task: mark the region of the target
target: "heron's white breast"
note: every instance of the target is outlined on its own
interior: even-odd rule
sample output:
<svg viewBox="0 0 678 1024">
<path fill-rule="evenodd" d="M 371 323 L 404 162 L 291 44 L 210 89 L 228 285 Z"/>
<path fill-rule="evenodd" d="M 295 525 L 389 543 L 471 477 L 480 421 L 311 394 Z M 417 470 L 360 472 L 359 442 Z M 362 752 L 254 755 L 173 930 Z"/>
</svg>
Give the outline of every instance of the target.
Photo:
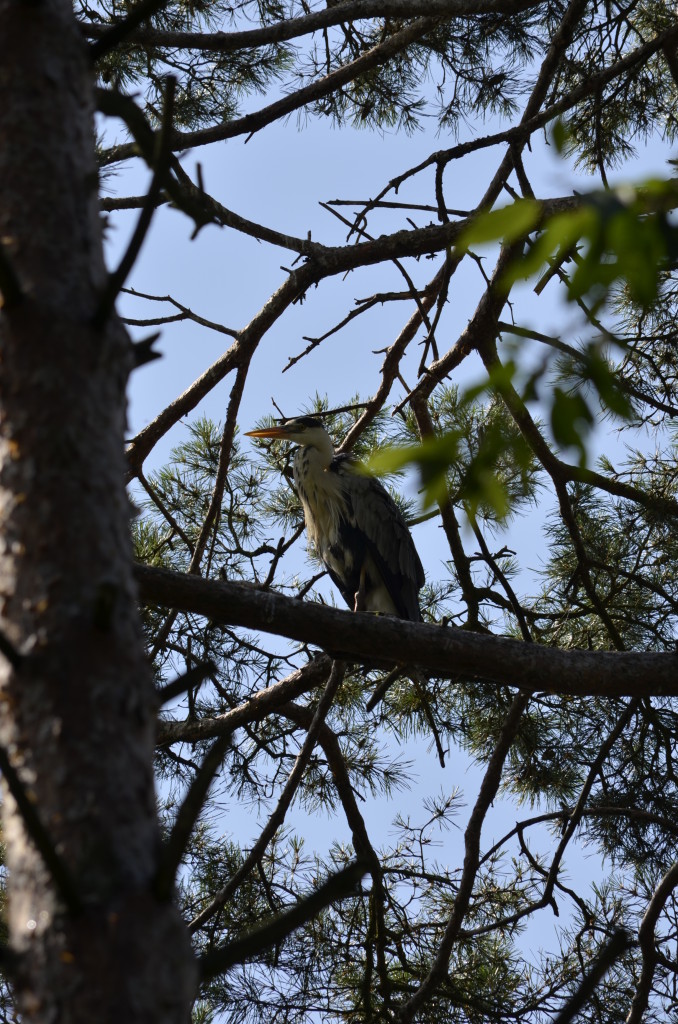
<svg viewBox="0 0 678 1024">
<path fill-rule="evenodd" d="M 293 468 L 295 483 L 304 511 L 306 527 L 309 542 L 321 556 L 325 557 L 327 550 L 338 542 L 340 519 L 346 515 L 346 507 L 340 475 L 329 470 L 318 450 L 310 446 L 299 449 L 294 459 Z"/>
</svg>

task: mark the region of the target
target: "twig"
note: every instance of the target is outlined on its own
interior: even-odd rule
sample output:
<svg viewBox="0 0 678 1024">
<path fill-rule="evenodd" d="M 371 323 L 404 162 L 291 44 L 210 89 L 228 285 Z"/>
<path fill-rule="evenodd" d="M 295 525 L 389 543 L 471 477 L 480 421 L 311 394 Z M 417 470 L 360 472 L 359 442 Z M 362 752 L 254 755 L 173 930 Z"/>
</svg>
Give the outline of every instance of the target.
<svg viewBox="0 0 678 1024">
<path fill-rule="evenodd" d="M 105 324 L 113 308 L 117 297 L 138 257 L 140 250 L 150 226 L 168 170 L 171 147 L 172 127 L 176 78 L 170 75 L 166 79 L 165 99 L 161 129 L 156 138 L 155 166 L 150 188 L 127 248 L 116 270 L 110 274 L 93 319 L 94 327 L 101 328 Z"/>
<path fill-rule="evenodd" d="M 584 1007 L 594 993 L 595 989 L 612 965 L 631 945 L 629 934 L 624 929 L 618 929 L 603 946 L 588 972 L 582 979 L 577 989 L 554 1020 L 552 1024 L 569 1024 Z"/>
<path fill-rule="evenodd" d="M 191 540 L 178 522 L 173 514 L 167 507 L 155 488 L 148 482 L 142 470 L 140 470 L 137 477 L 141 485 L 149 496 L 151 500 L 175 533 L 183 541 L 188 551 L 192 556 L 194 550 L 194 546 Z"/>
<path fill-rule="evenodd" d="M 145 293 L 132 288 L 123 288 L 121 291 L 132 296 L 150 301 L 168 303 L 180 311 L 178 316 L 161 317 L 136 321 L 125 317 L 124 322 L 130 324 L 148 324 L 174 322 L 180 319 L 187 319 L 216 332 L 227 335 L 232 338 L 238 338 L 239 332 L 220 323 L 209 320 L 196 313 L 169 294 L 162 296 Z"/>
<path fill-rule="evenodd" d="M 181 804 L 171 833 L 161 852 L 153 888 L 158 899 L 168 901 L 171 897 L 177 872 L 195 824 L 203 808 L 211 784 L 222 763 L 227 750 L 231 744 L 231 733 L 217 737 L 209 749 Z"/>
<path fill-rule="evenodd" d="M 304 291 L 312 281 L 312 269 L 307 263 L 286 280 L 242 331 L 232 346 L 223 354 L 177 398 L 173 401 L 131 441 L 127 454 L 130 467 L 130 477 L 134 476 L 158 440 L 199 403 L 206 394 L 243 360 L 250 358 L 260 340 L 269 328 Z"/>
<path fill-rule="evenodd" d="M 138 368 L 146 364 L 162 357 L 162 353 L 155 350 L 153 347 L 155 343 L 161 336 L 161 332 L 155 332 L 148 337 L 132 344 L 132 348 L 134 361 L 134 367 Z"/>
<path fill-rule="evenodd" d="M 381 368 L 382 380 L 377 391 L 368 404 L 364 413 L 349 431 L 340 448 L 340 452 L 350 451 L 358 439 L 376 417 L 385 404 L 396 379 L 402 383 L 408 393 L 410 389 L 404 385 L 400 367 L 400 363 L 407 348 L 414 339 L 422 322 L 421 315 L 417 307 L 392 345 L 388 348 Z M 445 269 L 443 266 L 420 292 L 421 300 L 427 311 L 432 308 L 444 280 Z M 394 417 L 401 409 L 397 406 L 390 414 Z"/>
<path fill-rule="evenodd" d="M 207 907 L 191 921 L 190 929 L 193 933 L 222 907 L 260 860 L 271 839 L 283 822 L 288 809 L 297 790 L 317 741 L 318 733 L 328 713 L 335 695 L 344 677 L 345 667 L 342 663 L 334 662 L 325 689 L 320 698 L 303 744 L 274 810 L 256 842 L 240 866 L 231 877 L 228 882 L 215 896 Z"/>
<path fill-rule="evenodd" d="M 201 979 L 205 981 L 262 952 L 272 945 L 281 942 L 293 932 L 316 916 L 330 904 L 356 894 L 359 883 L 366 872 L 366 866 L 362 861 L 356 860 L 327 879 L 318 889 L 299 901 L 291 908 L 270 921 L 252 929 L 232 942 L 206 954 L 198 960 Z"/>
<path fill-rule="evenodd" d="M 115 23 L 102 34 L 97 41 L 90 46 L 89 56 L 92 63 L 94 63 L 114 48 L 135 30 L 143 21 L 147 20 L 162 7 L 166 6 L 169 0 L 141 0 L 135 6 L 130 9 L 126 18 Z"/>
<path fill-rule="evenodd" d="M 476 517 L 470 509 L 466 509 L 466 514 L 480 547 L 483 558 L 492 570 L 496 578 L 504 589 L 512 609 L 518 621 L 522 636 L 525 642 L 532 642 L 532 637 L 521 604 L 506 575 L 502 570 L 488 548 Z"/>
<path fill-rule="evenodd" d="M 376 706 L 395 682 L 402 677 L 405 671 L 404 666 L 396 666 L 379 682 L 372 695 L 366 703 L 366 711 L 371 712 Z"/>
<path fill-rule="evenodd" d="M 405 210 L 438 213 L 440 209 L 439 205 L 422 204 L 381 200 L 344 200 L 336 199 L 327 201 L 327 206 L 357 206 L 366 207 L 369 203 L 371 208 L 401 209 Z M 446 214 L 458 217 L 465 218 L 469 216 L 472 211 L 467 209 L 463 210 L 445 207 Z"/>
<path fill-rule="evenodd" d="M 161 707 L 174 698 L 198 686 L 213 673 L 217 670 L 214 662 L 208 661 L 194 665 L 171 682 L 156 690 L 156 696 L 157 704 Z"/>
<path fill-rule="evenodd" d="M 430 704 L 426 690 L 424 677 L 418 678 L 419 673 L 412 671 L 407 674 L 415 689 L 415 691 L 420 700 L 423 714 L 430 728 L 434 739 L 434 743 L 441 767 L 445 769 L 445 754 L 440 735 Z"/>
<path fill-rule="evenodd" d="M 408 287 L 410 296 L 416 304 L 423 322 L 431 333 L 431 326 L 428 319 L 427 310 L 421 300 L 420 294 L 416 288 L 412 279 L 400 260 L 394 258 L 393 263 L 404 278 Z M 365 229 L 359 228 L 354 225 L 330 206 L 321 202 L 319 205 L 333 215 L 343 223 L 351 228 L 351 233 L 354 232 L 361 237 L 370 241 L 374 241 L 373 236 L 368 233 Z"/>
<path fill-rule="evenodd" d="M 140 209 L 148 199 L 146 195 L 132 196 L 115 197 L 109 196 L 101 197 L 99 203 L 99 207 L 102 212 L 114 212 L 123 210 Z M 164 205 L 171 201 L 168 194 L 162 193 L 158 199 L 158 206 Z"/>
<path fill-rule="evenodd" d="M 282 372 L 285 373 L 304 357 L 317 348 L 324 340 L 343 329 L 350 322 L 369 310 L 381 300 L 375 297 L 361 304 L 359 308 L 351 310 L 343 319 L 318 337 L 303 336 L 303 340 L 309 342 L 306 348 L 295 356 L 290 356 L 287 363 L 283 368 Z M 409 292 L 406 298 L 410 298 Z"/>
<path fill-rule="evenodd" d="M 251 354 L 248 358 L 243 358 L 237 369 L 235 380 L 231 389 L 219 450 L 219 458 L 209 505 L 192 554 L 188 572 L 200 574 L 202 560 L 212 530 L 217 531 L 228 470 L 233 452 L 233 443 L 236 431 L 236 420 L 250 364 Z M 205 575 L 209 575 L 209 564 Z"/>
</svg>

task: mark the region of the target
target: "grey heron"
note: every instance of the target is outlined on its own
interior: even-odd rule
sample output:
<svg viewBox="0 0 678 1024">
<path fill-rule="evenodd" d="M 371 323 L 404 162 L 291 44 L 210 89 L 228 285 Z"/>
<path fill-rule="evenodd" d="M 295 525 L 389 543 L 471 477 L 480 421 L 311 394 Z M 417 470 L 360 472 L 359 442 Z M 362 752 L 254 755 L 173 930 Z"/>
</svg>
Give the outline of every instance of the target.
<svg viewBox="0 0 678 1024">
<path fill-rule="evenodd" d="M 349 607 L 356 611 L 381 612 L 414 621 L 421 621 L 418 593 L 425 580 L 423 568 L 407 525 L 400 511 L 388 492 L 377 479 L 357 470 L 355 461 L 349 456 L 336 454 L 330 437 L 319 419 L 308 415 L 286 420 L 278 426 L 249 431 L 246 436 L 286 440 L 299 445 L 293 461 L 294 482 L 303 507 L 308 538 Z"/>
</svg>

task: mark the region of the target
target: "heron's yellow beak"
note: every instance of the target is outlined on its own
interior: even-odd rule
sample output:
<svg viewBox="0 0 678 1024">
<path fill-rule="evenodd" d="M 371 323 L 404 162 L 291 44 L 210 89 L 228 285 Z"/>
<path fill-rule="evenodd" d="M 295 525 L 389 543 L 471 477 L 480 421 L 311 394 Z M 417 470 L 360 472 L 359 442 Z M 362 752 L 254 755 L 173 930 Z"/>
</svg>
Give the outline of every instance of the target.
<svg viewBox="0 0 678 1024">
<path fill-rule="evenodd" d="M 248 436 L 258 438 L 271 438 L 278 439 L 287 437 L 289 432 L 287 428 L 283 425 L 280 426 L 254 430 L 246 432 L 244 436 Z"/>
</svg>

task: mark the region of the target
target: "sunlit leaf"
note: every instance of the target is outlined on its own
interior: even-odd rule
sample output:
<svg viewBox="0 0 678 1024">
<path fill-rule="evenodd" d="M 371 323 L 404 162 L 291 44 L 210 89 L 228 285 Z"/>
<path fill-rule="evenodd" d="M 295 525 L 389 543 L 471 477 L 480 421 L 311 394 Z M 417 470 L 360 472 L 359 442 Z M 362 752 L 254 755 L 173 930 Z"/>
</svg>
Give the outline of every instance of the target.
<svg viewBox="0 0 678 1024">
<path fill-rule="evenodd" d="M 500 240 L 508 244 L 527 235 L 537 224 L 541 215 L 541 206 L 536 200 L 521 199 L 508 206 L 481 214 L 462 233 L 457 244 L 462 250 L 472 246 Z"/>
<path fill-rule="evenodd" d="M 367 464 L 367 470 L 381 476 L 393 473 L 412 465 L 418 469 L 423 493 L 423 507 L 428 507 L 444 497 L 446 488 L 446 475 L 451 464 L 458 454 L 458 447 L 461 434 L 458 431 L 424 439 L 421 444 L 402 447 L 388 447 L 377 452 L 371 457 Z"/>
</svg>

